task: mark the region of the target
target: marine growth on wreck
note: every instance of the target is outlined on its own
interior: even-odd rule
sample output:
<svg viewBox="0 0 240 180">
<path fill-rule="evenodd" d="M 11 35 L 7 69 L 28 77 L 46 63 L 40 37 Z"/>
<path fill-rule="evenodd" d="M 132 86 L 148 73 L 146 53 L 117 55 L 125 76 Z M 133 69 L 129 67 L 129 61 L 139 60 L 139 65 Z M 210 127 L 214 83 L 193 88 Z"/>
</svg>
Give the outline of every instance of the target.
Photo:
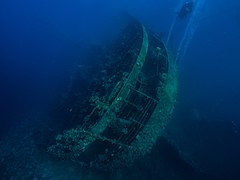
<svg viewBox="0 0 240 180">
<path fill-rule="evenodd" d="M 72 101 L 67 106 L 77 118 L 77 123 L 71 127 L 56 135 L 55 140 L 47 149 L 49 153 L 60 158 L 73 161 L 84 166 L 105 169 L 112 169 L 121 166 L 131 165 L 131 163 L 147 154 L 164 130 L 170 118 L 173 111 L 177 89 L 177 79 L 172 58 L 169 56 L 168 51 L 160 38 L 136 20 L 132 19 L 128 23 L 127 27 L 121 32 L 117 40 L 108 48 L 104 50 L 102 58 L 103 65 L 98 73 L 94 74 L 92 80 L 84 90 L 88 92 L 76 91 L 70 91 L 66 99 L 66 103 L 73 97 L 71 93 L 79 94 L 79 101 Z"/>
</svg>

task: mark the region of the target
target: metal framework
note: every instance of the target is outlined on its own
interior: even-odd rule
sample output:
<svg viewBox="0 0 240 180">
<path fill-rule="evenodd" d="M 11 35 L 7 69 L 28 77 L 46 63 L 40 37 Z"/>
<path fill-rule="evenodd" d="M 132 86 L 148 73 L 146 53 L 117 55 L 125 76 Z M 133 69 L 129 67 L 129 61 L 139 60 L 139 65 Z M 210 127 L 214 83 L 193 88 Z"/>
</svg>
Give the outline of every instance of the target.
<svg viewBox="0 0 240 180">
<path fill-rule="evenodd" d="M 172 111 L 173 103 L 169 98 L 165 90 L 168 82 L 169 64 L 168 54 L 163 42 L 153 33 L 149 31 L 137 21 L 133 20 L 122 34 L 115 47 L 113 46 L 109 52 L 110 60 L 105 62 L 104 72 L 104 76 L 102 72 L 97 76 L 100 82 L 91 84 L 92 97 L 89 97 L 89 103 L 85 105 L 88 108 L 87 113 L 83 119 L 79 121 L 79 125 L 63 132 L 56 137 L 56 143 L 47 149 L 59 157 L 68 159 L 86 166 L 95 167 L 103 169 L 111 169 L 123 165 L 129 164 L 149 151 L 164 128 Z"/>
</svg>

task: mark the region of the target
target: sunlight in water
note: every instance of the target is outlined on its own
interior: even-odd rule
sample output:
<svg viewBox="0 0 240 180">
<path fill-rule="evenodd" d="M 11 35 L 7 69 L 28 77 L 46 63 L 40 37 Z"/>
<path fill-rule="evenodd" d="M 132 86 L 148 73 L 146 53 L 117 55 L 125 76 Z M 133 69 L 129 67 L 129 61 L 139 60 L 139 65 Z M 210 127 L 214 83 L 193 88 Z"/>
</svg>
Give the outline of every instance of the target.
<svg viewBox="0 0 240 180">
<path fill-rule="evenodd" d="M 184 57 L 186 53 L 190 43 L 200 23 L 201 17 L 201 13 L 202 15 L 204 5 L 206 0 L 197 0 L 193 3 L 195 4 L 194 11 L 193 11 L 189 20 L 189 22 L 187 25 L 183 36 L 178 47 L 176 55 L 176 64 L 180 64 L 178 63 L 181 62 Z"/>
</svg>

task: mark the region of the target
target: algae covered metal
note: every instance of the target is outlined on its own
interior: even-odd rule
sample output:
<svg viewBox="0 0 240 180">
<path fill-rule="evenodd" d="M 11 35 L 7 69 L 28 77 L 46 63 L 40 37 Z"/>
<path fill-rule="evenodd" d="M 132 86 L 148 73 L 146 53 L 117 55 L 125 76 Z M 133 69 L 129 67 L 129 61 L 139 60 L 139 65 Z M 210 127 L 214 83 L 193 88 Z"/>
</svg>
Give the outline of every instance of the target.
<svg viewBox="0 0 240 180">
<path fill-rule="evenodd" d="M 142 157 L 151 150 L 157 139 L 162 133 L 172 113 L 175 101 L 177 82 L 172 62 L 165 45 L 157 35 L 145 28 L 142 24 L 135 20 L 130 20 L 128 25 L 109 49 L 107 49 L 102 69 L 95 77 L 86 90 L 91 94 L 87 97 L 82 97 L 84 105 L 80 113 L 79 120 L 77 125 L 64 131 L 56 136 L 55 142 L 47 150 L 60 158 L 71 160 L 85 166 L 93 167 L 103 169 L 111 169 L 116 167 L 129 165 L 135 160 Z"/>
</svg>

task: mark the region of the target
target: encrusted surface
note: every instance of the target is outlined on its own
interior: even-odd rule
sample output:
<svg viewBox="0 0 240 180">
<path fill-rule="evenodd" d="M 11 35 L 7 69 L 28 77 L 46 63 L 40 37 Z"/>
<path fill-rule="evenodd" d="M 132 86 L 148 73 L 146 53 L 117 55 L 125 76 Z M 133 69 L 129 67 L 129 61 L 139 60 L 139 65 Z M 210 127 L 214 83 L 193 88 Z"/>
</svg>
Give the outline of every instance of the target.
<svg viewBox="0 0 240 180">
<path fill-rule="evenodd" d="M 115 62 L 115 66 L 103 71 L 106 77 L 102 82 L 102 86 L 97 86 L 89 98 L 89 104 L 86 104 L 89 113 L 80 121 L 79 126 L 73 128 L 65 131 L 63 133 L 56 136 L 56 143 L 49 147 L 48 151 L 56 155 L 61 158 L 69 159 L 82 165 L 104 169 L 109 169 L 123 165 L 128 165 L 135 160 L 145 155 L 152 147 L 164 129 L 170 117 L 174 107 L 177 83 L 175 73 L 170 66 L 167 51 L 163 43 L 152 34 L 147 31 L 141 24 L 135 21 L 134 29 L 136 32 L 132 31 L 133 34 L 124 34 L 121 44 L 125 44 L 126 37 L 136 36 L 135 41 L 141 38 L 142 42 L 139 47 L 132 41 L 132 50 L 126 50 L 119 54 L 119 60 Z M 114 59 L 109 57 L 110 61 L 105 64 L 111 65 Z M 122 62 L 126 63 L 121 66 Z M 115 67 L 115 71 L 111 70 Z"/>
</svg>

